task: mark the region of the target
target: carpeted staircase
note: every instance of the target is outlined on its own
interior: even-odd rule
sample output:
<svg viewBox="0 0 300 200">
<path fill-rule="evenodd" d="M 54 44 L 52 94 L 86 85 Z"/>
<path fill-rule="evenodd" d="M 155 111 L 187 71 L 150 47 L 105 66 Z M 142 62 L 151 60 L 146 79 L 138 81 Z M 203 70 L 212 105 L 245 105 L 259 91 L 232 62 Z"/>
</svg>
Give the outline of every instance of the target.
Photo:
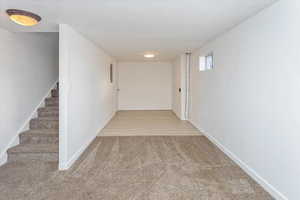
<svg viewBox="0 0 300 200">
<path fill-rule="evenodd" d="M 38 117 L 30 120 L 30 129 L 20 134 L 20 144 L 16 146 L 11 148 L 7 151 L 8 155 L 8 162 L 12 162 L 19 161 L 24 162 L 29 161 L 58 161 L 58 152 L 59 130 L 59 98 L 58 83 L 55 89 L 51 90 L 51 97 L 45 99 L 45 107 L 38 109 Z"/>
</svg>

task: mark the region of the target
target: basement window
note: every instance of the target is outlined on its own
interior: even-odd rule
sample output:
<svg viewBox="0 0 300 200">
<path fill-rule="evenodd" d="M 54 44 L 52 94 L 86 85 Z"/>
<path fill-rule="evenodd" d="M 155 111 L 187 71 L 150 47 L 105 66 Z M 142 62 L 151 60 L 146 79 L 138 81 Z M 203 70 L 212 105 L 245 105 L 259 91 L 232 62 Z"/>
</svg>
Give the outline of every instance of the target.
<svg viewBox="0 0 300 200">
<path fill-rule="evenodd" d="M 199 71 L 205 71 L 213 69 L 214 65 L 213 53 L 210 53 L 205 56 L 200 56 L 199 59 Z"/>
</svg>

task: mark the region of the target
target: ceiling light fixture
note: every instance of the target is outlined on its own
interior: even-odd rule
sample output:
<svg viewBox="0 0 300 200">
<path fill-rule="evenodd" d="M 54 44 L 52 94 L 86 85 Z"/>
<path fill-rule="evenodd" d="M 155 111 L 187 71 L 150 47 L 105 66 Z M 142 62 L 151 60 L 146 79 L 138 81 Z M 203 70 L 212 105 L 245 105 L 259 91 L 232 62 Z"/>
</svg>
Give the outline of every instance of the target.
<svg viewBox="0 0 300 200">
<path fill-rule="evenodd" d="M 8 9 L 6 11 L 10 19 L 14 22 L 20 25 L 25 26 L 33 26 L 37 24 L 41 21 L 41 17 L 33 13 L 27 11 L 14 9 Z"/>
<path fill-rule="evenodd" d="M 147 58 L 154 58 L 156 56 L 153 54 L 144 54 L 144 57 Z"/>
</svg>

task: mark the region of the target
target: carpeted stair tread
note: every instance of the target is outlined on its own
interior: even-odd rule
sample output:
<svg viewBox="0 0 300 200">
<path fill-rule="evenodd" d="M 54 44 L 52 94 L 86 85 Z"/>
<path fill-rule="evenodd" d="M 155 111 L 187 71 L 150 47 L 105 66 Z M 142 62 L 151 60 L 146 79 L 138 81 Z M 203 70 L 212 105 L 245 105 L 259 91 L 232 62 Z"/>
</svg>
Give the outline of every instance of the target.
<svg viewBox="0 0 300 200">
<path fill-rule="evenodd" d="M 59 106 L 57 105 L 45 105 L 45 109 L 46 108 L 59 109 Z"/>
<path fill-rule="evenodd" d="M 44 100 L 46 101 L 59 102 L 59 97 L 49 97 Z"/>
<path fill-rule="evenodd" d="M 58 129 L 31 129 L 26 131 L 25 131 L 20 134 L 21 135 L 25 135 L 29 136 L 30 135 L 34 136 L 39 135 L 56 136 L 57 135 L 58 137 L 59 131 Z"/>
<path fill-rule="evenodd" d="M 42 120 L 47 121 L 58 121 L 59 120 L 58 117 L 38 117 L 31 120 L 37 120 L 44 121 Z"/>
<path fill-rule="evenodd" d="M 59 111 L 59 107 L 57 106 L 50 106 L 48 107 L 43 107 L 38 109 L 38 111 Z"/>
<path fill-rule="evenodd" d="M 50 98 L 46 98 L 45 101 L 45 105 L 48 106 L 58 106 L 59 104 L 59 97 L 48 97 Z"/>
<path fill-rule="evenodd" d="M 59 92 L 58 89 L 53 89 L 51 92 L 51 96 L 54 97 L 58 97 L 59 96 Z"/>
<path fill-rule="evenodd" d="M 41 117 L 33 119 L 30 122 L 30 129 L 58 129 L 59 127 L 59 118 L 57 117 L 53 118 L 52 116 L 51 118 L 45 117 Z"/>
<path fill-rule="evenodd" d="M 57 108 L 55 109 L 39 109 L 38 112 L 38 117 L 59 117 L 59 109 Z"/>
<path fill-rule="evenodd" d="M 8 151 L 9 155 L 11 153 L 58 153 L 59 147 L 58 149 L 58 144 L 22 144 L 18 145 L 9 149 Z"/>
<path fill-rule="evenodd" d="M 20 144 L 58 144 L 59 142 L 59 133 L 58 129 L 31 129 L 20 134 Z"/>
<path fill-rule="evenodd" d="M 59 99 L 59 97 L 48 97 L 44 100 L 48 101 L 46 100 L 52 100 L 55 101 L 53 100 L 58 101 Z"/>
</svg>

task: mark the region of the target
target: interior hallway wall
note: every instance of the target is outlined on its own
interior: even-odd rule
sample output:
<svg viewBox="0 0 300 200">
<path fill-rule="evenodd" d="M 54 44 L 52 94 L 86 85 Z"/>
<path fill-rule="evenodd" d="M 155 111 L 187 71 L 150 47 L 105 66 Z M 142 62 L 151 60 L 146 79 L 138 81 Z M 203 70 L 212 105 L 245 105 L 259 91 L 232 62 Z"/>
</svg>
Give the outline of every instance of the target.
<svg viewBox="0 0 300 200">
<path fill-rule="evenodd" d="M 299 57 L 300 47 L 300 30 L 299 25 L 300 11 L 300 1 L 291 0 L 277 1 L 277 3 L 220 37 L 206 45 L 198 51 L 193 53 L 191 84 L 191 96 L 192 100 L 191 115 L 191 121 L 195 125 L 238 162 L 276 197 L 280 199 L 298 200 L 300 196 L 299 184 L 300 170 L 300 133 L 300 119 L 299 115 L 300 107 L 300 61 Z M 214 52 L 215 67 L 212 71 L 198 72 L 199 56 Z"/>
<path fill-rule="evenodd" d="M 171 63 L 167 62 L 119 62 L 118 64 L 119 86 L 120 90 L 119 95 L 119 110 L 170 110 L 172 106 L 172 67 Z"/>
<path fill-rule="evenodd" d="M 99 132 L 113 116 L 116 110 L 115 91 L 116 93 L 115 78 L 112 84 L 110 81 L 110 65 L 115 63 L 114 59 L 93 43 L 77 32 L 71 27 L 67 25 L 60 25 L 60 139 L 60 154 L 59 161 L 60 169 L 68 169 L 77 159 Z"/>
<path fill-rule="evenodd" d="M 172 85 L 172 109 L 179 119 L 184 120 L 185 120 L 185 116 L 186 88 L 186 55 L 184 54 L 179 56 L 172 62 L 173 66 Z M 181 89 L 181 91 L 178 90 Z"/>
<path fill-rule="evenodd" d="M 12 33 L 2 29 L 0 29 L 0 87 L 1 95 L 0 114 L 1 118 L 0 123 L 0 165 L 6 161 L 7 157 L 6 151 L 10 146 L 18 143 L 18 135 L 25 127 L 36 108 L 58 79 L 58 33 Z"/>
</svg>

